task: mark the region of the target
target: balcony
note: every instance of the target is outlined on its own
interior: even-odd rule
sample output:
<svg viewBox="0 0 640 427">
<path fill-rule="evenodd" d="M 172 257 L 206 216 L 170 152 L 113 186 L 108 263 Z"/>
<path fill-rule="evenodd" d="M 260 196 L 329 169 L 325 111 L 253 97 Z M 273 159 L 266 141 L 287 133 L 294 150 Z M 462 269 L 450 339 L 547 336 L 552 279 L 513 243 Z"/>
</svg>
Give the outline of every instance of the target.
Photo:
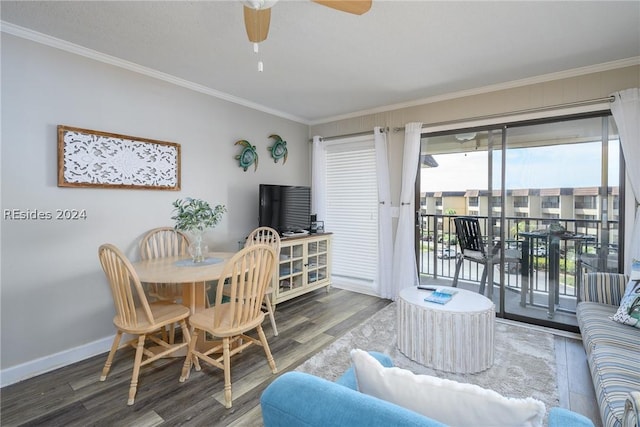
<svg viewBox="0 0 640 427">
<path fill-rule="evenodd" d="M 551 221 L 547 218 L 507 217 L 505 225 L 506 244 L 509 248 L 522 250 L 527 243 L 532 247 L 524 252 L 531 254 L 525 266 L 529 274 L 522 270 L 522 265 L 505 265 L 502 273 L 498 265 L 494 266 L 493 276 L 495 309 L 500 309 L 499 283 L 504 283 L 505 299 L 504 309 L 506 313 L 577 327 L 575 316 L 580 274 L 590 270 L 601 270 L 617 271 L 617 245 L 612 241 L 603 243 L 598 239 L 601 234 L 601 221 L 556 220 L 569 232 L 589 234 L 576 240 L 560 239 L 554 243 L 557 253 L 552 254 L 546 238 L 524 238 L 526 232 L 545 228 Z M 425 215 L 420 216 L 420 246 L 418 263 L 421 282 L 449 285 L 454 276 L 459 248 L 457 244 L 453 219 L 457 215 Z M 477 291 L 484 266 L 464 260 L 459 279 L 459 286 Z M 479 217 L 483 235 L 487 235 L 488 217 Z M 493 229 L 495 235 L 494 240 L 498 240 L 499 227 L 495 224 Z M 616 231 L 612 223 L 610 234 L 615 239 Z M 523 282 L 528 292 L 522 296 Z"/>
</svg>

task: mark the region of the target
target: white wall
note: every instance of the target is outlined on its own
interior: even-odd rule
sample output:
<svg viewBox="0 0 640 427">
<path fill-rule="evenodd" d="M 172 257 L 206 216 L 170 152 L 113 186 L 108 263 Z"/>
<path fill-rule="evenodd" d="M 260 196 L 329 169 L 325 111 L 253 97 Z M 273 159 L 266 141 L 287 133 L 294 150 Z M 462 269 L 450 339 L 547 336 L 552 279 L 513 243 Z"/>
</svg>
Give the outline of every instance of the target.
<svg viewBox="0 0 640 427">
<path fill-rule="evenodd" d="M 236 250 L 238 241 L 257 225 L 258 183 L 310 185 L 308 126 L 221 100 L 129 71 L 9 35 L 2 34 L 2 112 L 1 179 L 3 219 L 1 225 L 1 354 L 2 385 L 108 350 L 114 331 L 112 320 L 114 312 L 111 296 L 97 257 L 98 245 L 108 242 L 118 245 L 131 259 L 138 259 L 137 244 L 142 234 L 156 226 L 171 225 L 172 201 L 189 196 L 202 198 L 214 204 L 224 203 L 229 211 L 219 225 L 205 237 L 210 247 L 219 250 Z M 179 143 L 182 148 L 182 191 L 171 191 L 71 188 L 57 188 L 57 128 L 60 124 L 89 129 Z M 54 212 L 58 209 L 86 209 L 88 219 L 73 221 L 39 220 L 9 220 L 3 213 L 9 209 Z M 256 145 L 260 158 L 258 169 L 244 172 L 233 157 L 240 151 L 233 143 L 244 138 Z M 286 164 L 273 162 L 266 148 L 272 144 L 268 136 L 274 132 L 288 141 L 289 156 Z"/>
</svg>

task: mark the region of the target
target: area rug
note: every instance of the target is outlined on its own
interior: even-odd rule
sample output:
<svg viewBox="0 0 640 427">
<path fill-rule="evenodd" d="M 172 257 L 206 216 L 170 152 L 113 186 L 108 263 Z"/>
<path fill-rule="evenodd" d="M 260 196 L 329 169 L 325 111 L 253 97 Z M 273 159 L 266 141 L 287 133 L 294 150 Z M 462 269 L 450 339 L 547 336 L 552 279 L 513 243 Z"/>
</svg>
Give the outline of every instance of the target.
<svg viewBox="0 0 640 427">
<path fill-rule="evenodd" d="M 507 397 L 518 398 L 533 397 L 545 403 L 547 410 L 558 405 L 558 398 L 554 341 L 553 334 L 500 321 L 496 321 L 494 342 L 495 348 L 493 366 L 485 371 L 474 374 L 456 374 L 439 371 L 426 367 L 407 358 L 396 348 L 396 337 L 397 307 L 396 303 L 392 303 L 371 317 L 299 366 L 296 370 L 309 373 L 332 381 L 338 378 L 350 365 L 350 350 L 354 348 L 385 353 L 392 357 L 395 365 L 412 371 L 417 374 L 425 374 L 477 385 L 494 390 Z"/>
</svg>

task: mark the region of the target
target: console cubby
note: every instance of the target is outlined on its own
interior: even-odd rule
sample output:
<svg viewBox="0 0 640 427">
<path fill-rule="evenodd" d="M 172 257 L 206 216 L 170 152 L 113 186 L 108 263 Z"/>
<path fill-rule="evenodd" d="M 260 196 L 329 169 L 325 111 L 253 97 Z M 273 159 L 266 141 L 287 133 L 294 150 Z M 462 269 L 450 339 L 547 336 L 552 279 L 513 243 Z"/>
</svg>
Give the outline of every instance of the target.
<svg viewBox="0 0 640 427">
<path fill-rule="evenodd" d="M 279 264 L 274 275 L 272 303 L 274 305 L 314 290 L 325 287 L 329 290 L 331 283 L 331 233 L 322 233 L 300 236 L 282 237 Z"/>
</svg>

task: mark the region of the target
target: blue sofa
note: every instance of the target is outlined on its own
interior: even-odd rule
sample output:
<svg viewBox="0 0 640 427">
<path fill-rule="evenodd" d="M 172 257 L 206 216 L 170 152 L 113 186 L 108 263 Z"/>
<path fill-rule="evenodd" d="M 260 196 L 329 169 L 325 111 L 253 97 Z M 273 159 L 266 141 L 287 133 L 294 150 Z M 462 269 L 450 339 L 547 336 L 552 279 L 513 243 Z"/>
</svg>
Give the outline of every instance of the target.
<svg viewBox="0 0 640 427">
<path fill-rule="evenodd" d="M 386 401 L 358 392 L 353 367 L 351 367 L 334 383 L 312 375 L 300 372 L 288 372 L 278 377 L 266 388 L 261 397 L 261 409 L 265 427 L 286 427 L 305 426 L 310 427 L 347 426 L 386 427 L 392 426 L 441 427 L 446 425 Z M 549 427 L 593 427 L 593 423 L 586 417 L 561 408 L 553 408 L 549 413 Z M 385 367 L 393 366 L 391 359 L 383 353 L 370 352 Z"/>
</svg>

